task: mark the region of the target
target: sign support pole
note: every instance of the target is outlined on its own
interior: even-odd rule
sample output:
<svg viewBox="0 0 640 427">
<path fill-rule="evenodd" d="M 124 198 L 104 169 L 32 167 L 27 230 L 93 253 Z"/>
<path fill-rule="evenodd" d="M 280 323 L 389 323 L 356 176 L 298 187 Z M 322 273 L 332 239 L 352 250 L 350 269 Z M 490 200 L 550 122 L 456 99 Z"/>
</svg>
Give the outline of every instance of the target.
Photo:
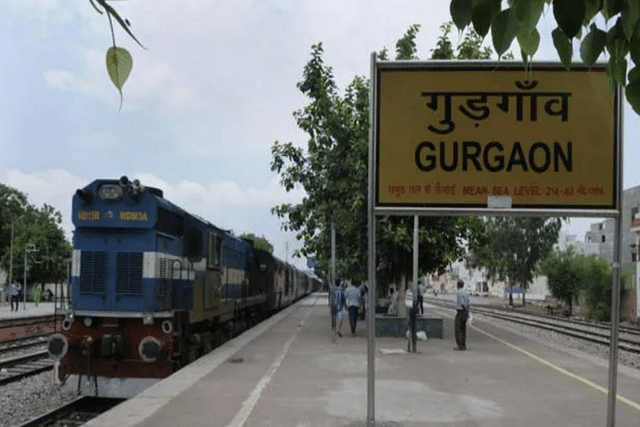
<svg viewBox="0 0 640 427">
<path fill-rule="evenodd" d="M 623 141 L 622 136 L 623 124 L 623 107 L 622 103 L 623 95 L 623 89 L 616 84 L 615 101 L 619 114 L 618 119 L 615 124 L 616 128 L 616 145 L 619 147 L 616 161 L 618 165 L 617 182 L 617 197 L 618 214 L 615 220 L 615 229 L 613 251 L 613 263 L 612 282 L 610 347 L 608 389 L 607 414 L 607 427 L 615 427 L 615 415 L 617 380 L 618 348 L 618 339 L 620 299 L 621 265 L 621 247 L 623 239 L 622 224 L 623 194 L 623 181 L 622 177 L 623 161 Z"/>
<path fill-rule="evenodd" d="M 341 310 L 341 306 L 336 309 L 334 299 L 334 290 L 336 285 L 335 258 L 335 251 L 336 253 L 335 244 L 335 219 L 332 215 L 331 220 L 331 260 L 330 273 L 329 296 L 331 317 L 332 335 L 332 342 L 335 343 L 336 339 L 336 326 L 337 328 L 336 320 L 337 310 Z"/>
<path fill-rule="evenodd" d="M 368 274 L 369 287 L 368 289 L 369 307 L 367 314 L 367 427 L 375 427 L 375 309 L 377 305 L 376 292 L 376 270 L 375 266 L 376 256 L 376 220 L 374 211 L 375 203 L 375 182 L 375 154 L 376 126 L 374 126 L 377 106 L 376 96 L 377 90 L 376 53 L 372 52 L 371 57 L 370 121 L 370 132 L 368 170 Z"/>
</svg>

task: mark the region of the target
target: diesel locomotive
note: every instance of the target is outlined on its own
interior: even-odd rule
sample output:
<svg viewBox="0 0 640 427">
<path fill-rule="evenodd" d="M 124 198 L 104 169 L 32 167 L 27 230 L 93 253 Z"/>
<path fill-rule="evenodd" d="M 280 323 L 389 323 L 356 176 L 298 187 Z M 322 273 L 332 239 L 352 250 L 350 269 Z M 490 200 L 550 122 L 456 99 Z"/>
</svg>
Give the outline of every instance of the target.
<svg viewBox="0 0 640 427">
<path fill-rule="evenodd" d="M 203 219 L 189 213 L 164 198 L 161 190 L 123 177 L 119 179 L 98 179 L 75 193 L 72 210 L 74 229 L 69 301 L 60 330 L 49 339 L 48 351 L 56 360 L 57 376 L 65 387 L 77 389 L 78 394 L 127 397 L 135 394 L 277 311 L 319 288 L 321 283 L 317 277 L 308 275 L 281 260 Z"/>
</svg>

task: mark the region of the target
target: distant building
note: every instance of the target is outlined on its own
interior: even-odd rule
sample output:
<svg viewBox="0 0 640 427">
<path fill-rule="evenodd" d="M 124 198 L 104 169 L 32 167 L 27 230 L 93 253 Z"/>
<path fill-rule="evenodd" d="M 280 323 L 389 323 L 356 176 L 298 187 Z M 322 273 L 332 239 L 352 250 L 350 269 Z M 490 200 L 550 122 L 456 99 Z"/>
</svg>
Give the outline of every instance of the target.
<svg viewBox="0 0 640 427">
<path fill-rule="evenodd" d="M 640 241 L 640 185 L 623 191 L 621 223 L 622 227 L 621 260 L 623 278 L 627 277 L 622 290 L 622 315 L 626 318 L 640 318 L 640 299 L 636 297 L 640 292 L 640 265 L 639 261 Z M 615 219 L 607 219 L 600 222 L 591 224 L 591 229 L 585 234 L 585 241 L 598 245 L 598 254 L 610 263 L 613 261 L 613 248 L 615 228 Z"/>
<path fill-rule="evenodd" d="M 582 241 L 578 239 L 577 235 L 573 234 L 561 234 L 557 243 L 554 248 L 556 250 L 563 251 L 573 247 L 574 252 L 579 254 L 586 255 L 593 255 L 591 254 L 599 255 L 600 247 L 597 243 L 594 243 L 587 240 L 586 235 Z"/>
<path fill-rule="evenodd" d="M 638 242 L 640 238 L 640 217 L 638 214 L 640 210 L 640 186 L 636 186 L 623 191 L 622 212 L 622 230 L 621 261 L 623 271 L 628 270 L 631 264 L 637 262 L 638 254 Z M 615 223 L 614 219 L 607 219 L 600 222 L 592 223 L 591 228 L 585 235 L 585 242 L 598 245 L 598 254 L 609 262 L 613 261 L 613 245 L 615 229 Z M 634 228 L 634 221 L 637 223 Z"/>
</svg>

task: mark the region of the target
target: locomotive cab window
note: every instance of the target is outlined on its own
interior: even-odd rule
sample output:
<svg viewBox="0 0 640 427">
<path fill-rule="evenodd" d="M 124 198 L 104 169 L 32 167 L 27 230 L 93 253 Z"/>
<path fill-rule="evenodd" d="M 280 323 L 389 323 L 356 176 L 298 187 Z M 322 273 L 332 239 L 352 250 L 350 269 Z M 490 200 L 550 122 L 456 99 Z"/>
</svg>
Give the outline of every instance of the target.
<svg viewBox="0 0 640 427">
<path fill-rule="evenodd" d="M 222 241 L 221 238 L 214 233 L 210 233 L 209 236 L 208 259 L 207 266 L 209 268 L 220 268 L 221 260 L 221 245 Z"/>
</svg>

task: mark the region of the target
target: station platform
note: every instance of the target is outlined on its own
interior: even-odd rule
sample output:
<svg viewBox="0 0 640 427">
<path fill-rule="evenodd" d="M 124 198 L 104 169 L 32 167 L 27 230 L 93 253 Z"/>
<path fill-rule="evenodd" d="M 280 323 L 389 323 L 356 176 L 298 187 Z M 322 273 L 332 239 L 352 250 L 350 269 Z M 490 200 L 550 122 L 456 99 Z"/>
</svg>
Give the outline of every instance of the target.
<svg viewBox="0 0 640 427">
<path fill-rule="evenodd" d="M 0 303 L 0 319 L 10 319 L 28 317 L 33 317 L 49 315 L 55 315 L 55 302 L 42 302 L 36 307 L 33 302 L 20 302 L 18 311 L 12 311 L 9 302 Z"/>
<path fill-rule="evenodd" d="M 332 343 L 326 294 L 315 294 L 297 303 L 230 341 L 171 376 L 87 423 L 87 427 L 240 426 L 367 426 L 367 346 L 365 322 L 359 321 L 356 337 L 350 335 L 347 321 L 343 326 L 343 336 Z M 444 318 L 444 338 L 418 342 L 418 353 L 407 353 L 407 340 L 400 338 L 376 338 L 375 426 L 559 426 L 606 427 L 608 361 L 518 335 L 477 318 L 467 332 L 468 351 L 453 351 L 453 311 L 426 305 L 430 313 Z M 619 366 L 617 380 L 616 426 L 640 426 L 640 371 Z"/>
</svg>

